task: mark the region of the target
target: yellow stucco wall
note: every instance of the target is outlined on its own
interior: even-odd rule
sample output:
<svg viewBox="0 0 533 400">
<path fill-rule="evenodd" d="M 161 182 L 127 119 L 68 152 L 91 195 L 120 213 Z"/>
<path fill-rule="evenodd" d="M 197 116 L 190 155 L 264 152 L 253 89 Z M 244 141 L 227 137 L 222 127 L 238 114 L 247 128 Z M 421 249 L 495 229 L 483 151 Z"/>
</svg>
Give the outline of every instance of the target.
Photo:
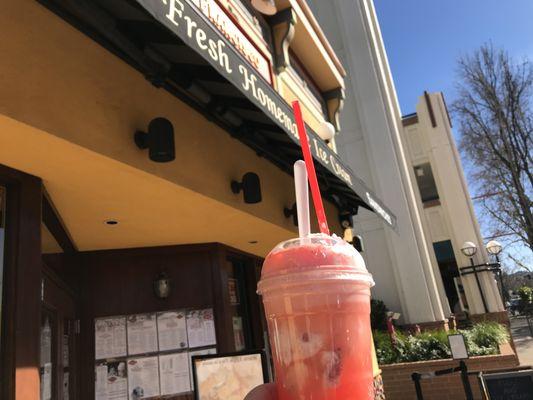
<svg viewBox="0 0 533 400">
<path fill-rule="evenodd" d="M 292 178 L 264 159 L 164 90 L 155 88 L 137 71 L 36 2 L 11 0 L 4 0 L 0 20 L 2 30 L 0 44 L 0 113 L 92 151 L 158 177 L 281 227 L 286 231 L 295 232 L 292 221 L 283 217 L 283 207 L 291 205 L 294 201 Z M 138 149 L 132 139 L 134 130 L 145 129 L 151 119 L 160 116 L 167 117 L 175 126 L 176 162 L 157 164 L 149 161 L 147 153 Z M 229 183 L 233 179 L 239 179 L 246 171 L 255 171 L 261 176 L 263 202 L 255 205 L 243 204 L 242 197 L 232 194 Z M 336 210 L 327 202 L 327 209 L 333 229 L 339 231 Z"/>
</svg>

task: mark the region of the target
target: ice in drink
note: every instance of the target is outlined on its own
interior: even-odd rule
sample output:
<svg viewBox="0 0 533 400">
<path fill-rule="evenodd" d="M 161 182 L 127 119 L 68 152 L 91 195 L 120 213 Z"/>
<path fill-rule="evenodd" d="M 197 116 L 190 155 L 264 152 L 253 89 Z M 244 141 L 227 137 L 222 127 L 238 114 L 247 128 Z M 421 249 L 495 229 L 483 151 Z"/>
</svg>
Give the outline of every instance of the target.
<svg viewBox="0 0 533 400">
<path fill-rule="evenodd" d="M 361 255 L 351 246 L 338 237 L 316 234 L 305 238 L 289 240 L 281 243 L 273 249 L 264 262 L 258 293 L 262 295 L 266 314 L 274 363 L 275 379 L 280 400 L 369 400 L 374 398 L 371 346 L 370 309 L 370 287 L 374 284 L 371 275 L 367 272 Z"/>
</svg>

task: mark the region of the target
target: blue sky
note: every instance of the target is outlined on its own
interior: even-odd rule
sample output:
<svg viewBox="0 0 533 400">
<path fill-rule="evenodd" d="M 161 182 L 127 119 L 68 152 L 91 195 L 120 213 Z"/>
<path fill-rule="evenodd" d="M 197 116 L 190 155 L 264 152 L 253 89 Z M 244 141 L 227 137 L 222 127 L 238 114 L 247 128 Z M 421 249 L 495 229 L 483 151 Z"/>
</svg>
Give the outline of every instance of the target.
<svg viewBox="0 0 533 400">
<path fill-rule="evenodd" d="M 533 0 L 374 0 L 375 5 L 402 113 L 407 114 L 414 112 L 418 98 L 425 91 L 442 91 L 448 104 L 452 103 L 456 95 L 455 86 L 457 59 L 462 55 L 467 54 L 484 43 L 491 42 L 496 46 L 506 49 L 510 55 L 519 59 L 526 57 L 533 61 Z M 531 252 L 519 246 L 513 246 L 507 250 L 523 258 L 531 266 Z M 456 130 L 454 136 L 459 137 Z"/>
<path fill-rule="evenodd" d="M 444 92 L 448 103 L 451 103 L 455 94 L 454 86 L 456 61 L 460 55 L 468 53 L 486 42 L 491 41 L 497 46 L 507 49 L 511 55 L 519 57 L 527 56 L 533 59 L 533 0 L 374 0 L 403 115 L 414 112 L 417 99 L 424 90 Z"/>
</svg>

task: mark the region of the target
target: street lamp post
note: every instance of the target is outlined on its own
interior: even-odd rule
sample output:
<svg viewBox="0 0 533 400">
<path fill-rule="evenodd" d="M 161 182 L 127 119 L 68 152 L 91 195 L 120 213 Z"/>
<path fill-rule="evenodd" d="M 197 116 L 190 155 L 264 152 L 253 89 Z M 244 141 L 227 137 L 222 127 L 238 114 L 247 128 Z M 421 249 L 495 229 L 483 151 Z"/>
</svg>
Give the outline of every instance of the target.
<svg viewBox="0 0 533 400">
<path fill-rule="evenodd" d="M 496 272 L 498 276 L 500 283 L 502 299 L 505 307 L 507 296 L 507 292 L 506 292 L 503 280 L 501 268 L 501 264 L 499 259 L 499 255 L 503 248 L 499 242 L 495 240 L 491 240 L 486 244 L 486 248 L 488 253 L 495 257 L 496 262 L 493 266 L 492 270 Z"/>
<path fill-rule="evenodd" d="M 461 275 L 465 275 L 473 273 L 474 274 L 477 285 L 483 305 L 486 314 L 488 313 L 488 309 L 486 301 L 481 285 L 478 274 L 477 266 L 474 263 L 473 257 L 477 252 L 477 246 L 472 242 L 465 242 L 462 247 L 461 251 L 465 256 L 469 258 L 471 266 L 467 272 L 462 272 L 461 270 Z"/>
</svg>

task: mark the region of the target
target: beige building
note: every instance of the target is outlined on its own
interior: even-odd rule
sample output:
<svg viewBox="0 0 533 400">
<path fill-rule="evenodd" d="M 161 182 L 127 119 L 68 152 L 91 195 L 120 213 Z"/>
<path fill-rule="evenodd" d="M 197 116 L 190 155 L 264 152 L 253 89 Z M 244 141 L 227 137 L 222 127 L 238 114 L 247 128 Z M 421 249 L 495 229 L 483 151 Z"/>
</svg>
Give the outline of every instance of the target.
<svg viewBox="0 0 533 400">
<path fill-rule="evenodd" d="M 415 113 L 404 117 L 402 136 L 412 175 L 417 187 L 416 194 L 418 207 L 422 218 L 428 244 L 432 244 L 434 261 L 438 266 L 447 297 L 440 300 L 448 302 L 452 311 L 456 314 L 466 312 L 472 315 L 500 312 L 504 310 L 498 286 L 492 272 L 484 271 L 477 274 L 465 274 L 471 263 L 461 250 L 465 242 L 472 242 L 478 249 L 472 262 L 477 265 L 489 262 L 484 243 L 474 211 L 458 152 L 453 136 L 451 123 L 442 93 L 426 93 L 420 97 Z"/>
<path fill-rule="evenodd" d="M 397 219 L 396 231 L 389 230 L 376 215 L 361 208 L 354 219 L 354 231 L 363 238 L 365 249 L 363 256 L 377 283 L 372 292 L 374 298 L 384 301 L 389 309 L 401 313 L 400 324 L 418 324 L 427 327 L 444 326 L 452 312 L 468 308 L 470 315 L 503 310 L 491 272 L 480 273 L 479 278 L 486 304 L 485 308 L 474 275 L 469 275 L 460 280 L 457 266 L 469 266 L 469 260 L 463 256 L 460 250 L 464 241 L 474 242 L 479 249 L 474 264 L 482 264 L 488 260 L 474 215 L 457 153 L 453 140 L 445 107 L 440 95 L 432 95 L 432 117 L 424 100 L 418 105 L 417 114 L 403 120 L 377 17 L 372 0 L 325 2 L 321 0 L 311 0 L 310 4 L 347 72 L 348 79 L 345 83 L 346 98 L 341 119 L 342 131 L 335 139 L 338 154 L 391 208 Z M 440 203 L 422 203 L 414 167 L 430 163 L 436 177 L 436 190 L 440 196 Z M 464 290 L 463 302 L 459 303 L 459 293 Z M 437 121 L 432 127 L 432 118 Z M 441 261 L 439 265 L 435 251 Z"/>
</svg>

